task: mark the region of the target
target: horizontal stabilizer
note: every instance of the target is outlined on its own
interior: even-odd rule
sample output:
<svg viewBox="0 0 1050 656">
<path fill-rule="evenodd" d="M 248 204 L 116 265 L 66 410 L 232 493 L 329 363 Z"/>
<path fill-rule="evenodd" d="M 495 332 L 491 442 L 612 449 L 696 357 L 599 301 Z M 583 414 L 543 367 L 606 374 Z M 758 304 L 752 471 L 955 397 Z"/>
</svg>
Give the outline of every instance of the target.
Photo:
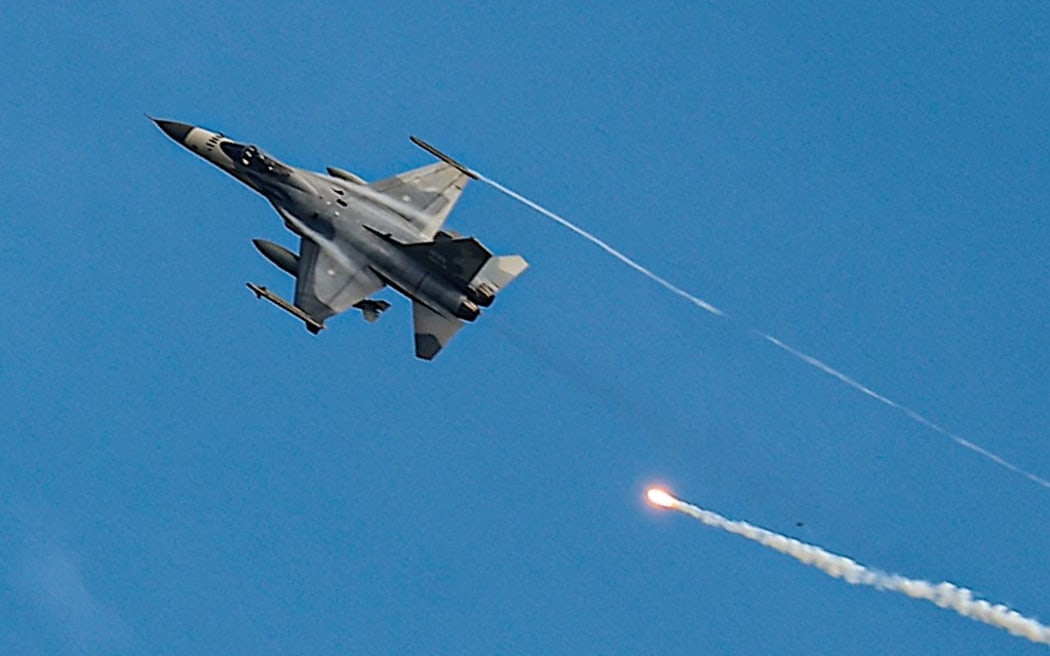
<svg viewBox="0 0 1050 656">
<path fill-rule="evenodd" d="M 478 289 L 489 287 L 498 292 L 527 269 L 529 264 L 520 255 L 492 256 L 478 272 L 471 283 L 471 287 Z"/>
</svg>

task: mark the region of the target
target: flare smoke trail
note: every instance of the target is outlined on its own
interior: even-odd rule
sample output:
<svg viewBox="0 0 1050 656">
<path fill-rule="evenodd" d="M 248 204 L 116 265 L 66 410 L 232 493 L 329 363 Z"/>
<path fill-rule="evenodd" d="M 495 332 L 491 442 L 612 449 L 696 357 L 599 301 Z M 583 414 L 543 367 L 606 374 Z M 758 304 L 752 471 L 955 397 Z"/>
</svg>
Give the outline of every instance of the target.
<svg viewBox="0 0 1050 656">
<path fill-rule="evenodd" d="M 648 493 L 649 500 L 659 506 L 679 511 L 707 525 L 741 536 L 794 558 L 804 564 L 814 567 L 835 578 L 842 579 L 853 585 L 863 585 L 898 592 L 914 599 L 926 600 L 942 608 L 950 609 L 963 616 L 1004 630 L 1013 635 L 1025 638 L 1035 643 L 1050 645 L 1050 628 L 1002 604 L 994 604 L 984 599 L 976 598 L 973 591 L 945 581 L 936 583 L 885 572 L 867 567 L 847 557 L 829 552 L 818 546 L 797 540 L 742 521 L 730 520 L 716 513 L 682 501 L 661 490 L 651 489 Z"/>
<path fill-rule="evenodd" d="M 924 426 L 950 439 L 959 445 L 1013 472 L 1021 475 L 1045 488 L 1050 489 L 1050 481 L 1030 472 L 975 443 L 956 435 L 915 411 L 880 394 L 833 368 L 820 360 L 791 347 L 775 337 L 753 329 L 753 333 L 801 361 L 903 414 Z M 706 311 L 717 316 L 729 318 L 725 312 L 657 275 L 595 236 L 564 218 L 476 171 L 470 170 L 478 179 L 504 194 L 520 202 L 594 244 L 625 264 L 677 295 Z"/>
</svg>

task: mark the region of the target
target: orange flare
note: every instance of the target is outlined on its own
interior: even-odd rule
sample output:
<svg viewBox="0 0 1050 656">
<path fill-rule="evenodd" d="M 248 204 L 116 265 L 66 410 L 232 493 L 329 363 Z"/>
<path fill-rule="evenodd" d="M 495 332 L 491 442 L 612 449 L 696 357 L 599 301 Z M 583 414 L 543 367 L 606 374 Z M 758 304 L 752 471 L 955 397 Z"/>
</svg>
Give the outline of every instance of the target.
<svg viewBox="0 0 1050 656">
<path fill-rule="evenodd" d="M 647 497 L 650 502 L 658 506 L 666 508 L 673 508 L 677 501 L 674 497 L 664 490 L 657 488 L 650 488 L 647 492 Z"/>
</svg>

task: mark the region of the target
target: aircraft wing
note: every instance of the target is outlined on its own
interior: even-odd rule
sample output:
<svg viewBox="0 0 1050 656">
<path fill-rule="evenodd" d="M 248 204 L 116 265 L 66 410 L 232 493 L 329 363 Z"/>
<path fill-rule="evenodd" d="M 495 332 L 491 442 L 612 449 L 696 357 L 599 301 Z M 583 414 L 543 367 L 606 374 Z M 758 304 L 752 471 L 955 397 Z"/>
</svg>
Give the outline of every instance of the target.
<svg viewBox="0 0 1050 656">
<path fill-rule="evenodd" d="M 418 301 L 413 301 L 413 316 L 416 356 L 425 360 L 432 360 L 437 354 L 463 326 L 464 322 L 455 318 L 445 316 L 436 312 Z"/>
<path fill-rule="evenodd" d="M 438 232 L 460 196 L 470 177 L 460 169 L 445 162 L 439 162 L 368 185 L 372 190 L 390 198 L 393 210 L 401 214 L 428 239 L 432 239 Z"/>
<path fill-rule="evenodd" d="M 335 256 L 310 239 L 303 237 L 300 243 L 299 264 L 294 304 L 319 322 L 342 312 L 383 288 L 385 283 L 362 261 L 356 261 L 350 256 Z"/>
</svg>

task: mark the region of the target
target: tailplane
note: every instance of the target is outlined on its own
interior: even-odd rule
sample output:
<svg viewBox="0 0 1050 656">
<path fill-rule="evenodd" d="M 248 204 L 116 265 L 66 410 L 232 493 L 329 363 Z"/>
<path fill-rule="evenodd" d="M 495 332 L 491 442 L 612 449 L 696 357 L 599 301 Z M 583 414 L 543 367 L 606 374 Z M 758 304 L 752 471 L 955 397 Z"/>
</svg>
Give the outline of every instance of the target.
<svg viewBox="0 0 1050 656">
<path fill-rule="evenodd" d="M 504 256 L 492 256 L 482 265 L 469 284 L 469 289 L 478 297 L 473 299 L 480 305 L 485 306 L 489 305 L 499 291 L 505 287 L 528 268 L 528 263 L 519 255 L 506 255 Z"/>
</svg>

